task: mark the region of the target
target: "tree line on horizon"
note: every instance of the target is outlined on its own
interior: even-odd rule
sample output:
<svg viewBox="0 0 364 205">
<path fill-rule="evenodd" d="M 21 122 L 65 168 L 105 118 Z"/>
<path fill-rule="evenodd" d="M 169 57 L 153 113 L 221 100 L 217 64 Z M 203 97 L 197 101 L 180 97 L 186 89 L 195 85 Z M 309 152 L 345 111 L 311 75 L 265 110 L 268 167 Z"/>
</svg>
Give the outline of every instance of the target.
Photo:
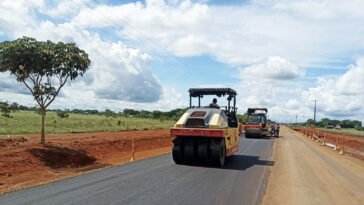
<svg viewBox="0 0 364 205">
<path fill-rule="evenodd" d="M 57 113 L 60 118 L 68 118 L 70 113 L 74 114 L 95 115 L 100 115 L 108 117 L 125 117 L 146 118 L 164 120 L 171 120 L 176 121 L 185 113 L 188 108 L 179 108 L 168 111 L 162 111 L 156 110 L 152 111 L 142 110 L 136 110 L 127 108 L 120 112 L 115 112 L 109 109 L 105 109 L 104 111 L 100 111 L 95 109 L 71 109 L 73 110 L 67 109 L 48 109 L 48 111 L 52 111 Z M 40 108 L 35 106 L 33 107 L 29 107 L 15 103 L 10 104 L 7 102 L 0 102 L 0 111 L 4 117 L 11 117 L 10 113 L 15 112 L 20 110 L 23 111 L 33 111 L 41 115 Z M 247 113 L 242 115 L 237 113 L 237 117 L 239 122 L 245 124 L 247 117 Z"/>
<path fill-rule="evenodd" d="M 309 119 L 305 122 L 301 123 L 294 123 L 294 125 L 302 126 L 306 126 L 308 127 L 313 125 L 317 127 L 324 128 L 329 128 L 327 127 L 332 126 L 334 127 L 338 125 L 340 125 L 341 128 L 354 128 L 358 130 L 364 130 L 364 129 L 362 126 L 362 122 L 358 120 L 352 120 L 348 119 L 340 120 L 325 118 L 324 118 L 320 120 L 322 121 L 314 122 L 314 120 L 313 119 Z"/>
<path fill-rule="evenodd" d="M 61 118 L 67 118 L 71 113 L 73 114 L 96 115 L 100 115 L 108 117 L 126 117 L 145 118 L 149 118 L 167 120 L 178 120 L 188 108 L 178 108 L 170 111 L 158 111 L 160 110 L 151 111 L 143 110 L 125 109 L 121 112 L 115 112 L 109 109 L 105 109 L 104 111 L 100 111 L 95 109 L 71 109 L 73 110 L 67 109 L 63 110 L 61 109 L 47 109 L 50 111 L 57 112 L 57 115 Z M 35 106 L 33 107 L 29 107 L 15 103 L 10 104 L 7 102 L 0 102 L 0 111 L 4 117 L 11 117 L 10 113 L 15 112 L 20 110 L 23 111 L 33 111 L 41 115 L 40 108 Z"/>
<path fill-rule="evenodd" d="M 63 118 L 68 118 L 70 114 L 97 115 L 116 118 L 117 117 L 145 118 L 150 119 L 169 120 L 176 121 L 185 113 L 188 108 L 179 108 L 168 111 L 162 111 L 156 110 L 152 111 L 142 110 L 136 110 L 127 108 L 120 112 L 116 112 L 109 109 L 102 111 L 94 109 L 63 109 L 48 109 L 48 111 L 52 111 L 57 113 L 58 117 Z M 358 120 L 349 120 L 351 119 L 340 120 L 324 118 L 322 120 L 315 123 L 313 119 L 309 119 L 305 122 L 301 123 L 295 123 L 292 125 L 301 126 L 306 126 L 308 127 L 313 125 L 317 127 L 323 128 L 327 128 L 329 126 L 333 126 L 340 125 L 341 128 L 354 128 L 358 130 L 364 130 L 362 126 L 362 122 Z M 11 118 L 11 112 L 15 112 L 20 110 L 25 111 L 33 111 L 39 114 L 41 114 L 39 106 L 29 107 L 16 103 L 0 102 L 0 111 L 2 116 L 6 117 Z M 237 118 L 240 123 L 245 124 L 247 117 L 247 113 L 241 114 L 237 114 Z M 268 123 L 275 123 L 272 121 L 268 120 Z"/>
</svg>

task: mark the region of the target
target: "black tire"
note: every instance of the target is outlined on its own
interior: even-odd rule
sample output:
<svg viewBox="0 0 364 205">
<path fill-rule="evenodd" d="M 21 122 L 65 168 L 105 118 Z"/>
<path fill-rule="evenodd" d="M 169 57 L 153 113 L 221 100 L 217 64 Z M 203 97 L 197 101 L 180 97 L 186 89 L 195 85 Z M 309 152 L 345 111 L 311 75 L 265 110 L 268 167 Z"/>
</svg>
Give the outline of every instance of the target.
<svg viewBox="0 0 364 205">
<path fill-rule="evenodd" d="M 224 165 L 226 156 L 226 149 L 224 140 L 220 140 L 222 141 L 218 141 L 212 142 L 211 149 L 211 160 L 213 165 L 218 167 L 222 167 Z"/>
<path fill-rule="evenodd" d="M 183 162 L 183 149 L 182 145 L 173 145 L 172 151 L 172 155 L 173 159 L 176 164 L 182 164 Z"/>
<path fill-rule="evenodd" d="M 184 156 L 185 162 L 189 164 L 193 164 L 195 162 L 196 158 L 195 155 L 196 157 L 196 150 L 195 146 L 196 148 L 194 141 L 190 140 L 192 141 L 189 141 L 189 142 L 185 144 L 184 151 Z"/>
<path fill-rule="evenodd" d="M 249 133 L 247 134 L 246 132 L 245 137 L 246 138 L 253 138 L 258 137 L 254 134 Z"/>
<path fill-rule="evenodd" d="M 205 164 L 209 162 L 210 154 L 209 146 L 208 142 L 200 142 L 198 145 L 197 157 L 199 162 Z"/>
</svg>

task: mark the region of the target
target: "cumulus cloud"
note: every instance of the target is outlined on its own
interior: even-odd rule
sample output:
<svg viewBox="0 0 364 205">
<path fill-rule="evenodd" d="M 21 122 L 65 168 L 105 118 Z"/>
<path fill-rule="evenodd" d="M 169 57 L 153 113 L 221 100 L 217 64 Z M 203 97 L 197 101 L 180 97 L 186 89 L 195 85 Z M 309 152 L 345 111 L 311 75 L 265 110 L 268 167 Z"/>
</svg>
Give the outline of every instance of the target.
<svg viewBox="0 0 364 205">
<path fill-rule="evenodd" d="M 49 109 L 93 109 L 102 110 L 109 109 L 117 112 L 121 111 L 126 108 L 141 110 L 154 110 L 167 111 L 178 108 L 183 108 L 188 106 L 187 102 L 182 100 L 183 96 L 172 88 L 163 88 L 162 95 L 158 101 L 145 103 L 141 102 L 132 102 L 116 100 L 106 99 L 93 98 L 88 95 L 88 98 L 84 98 L 82 94 L 69 97 L 60 96 L 50 105 Z M 29 107 L 38 106 L 31 95 L 22 94 L 11 92 L 0 92 L 0 102 L 5 101 L 21 103 L 21 104 Z"/>
<path fill-rule="evenodd" d="M 90 69 L 83 78 L 79 78 L 76 82 L 67 84 L 62 91 L 62 95 L 69 97 L 76 95 L 83 96 L 87 99 L 92 97 L 95 98 L 119 100 L 135 102 L 154 102 L 158 101 L 162 94 L 163 90 L 159 81 L 150 70 L 150 65 L 152 61 L 152 57 L 138 49 L 129 48 L 120 41 L 114 43 L 101 40 L 98 34 L 94 34 L 79 28 L 69 23 L 55 24 L 49 21 L 44 21 L 35 25 L 28 24 L 21 29 L 15 29 L 12 35 L 15 39 L 22 36 L 31 36 L 41 40 L 47 40 L 69 42 L 75 42 L 79 47 L 87 52 L 92 62 Z M 20 91 L 19 84 L 10 82 L 10 75 L 6 74 L 2 74 L 1 78 L 6 80 L 1 81 L 2 91 L 8 91 L 12 90 L 13 92 L 24 93 L 24 91 Z M 29 13 L 29 10 L 24 10 L 25 14 Z"/>
<path fill-rule="evenodd" d="M 241 83 L 237 88 L 239 95 L 239 106 L 244 108 L 251 107 L 265 107 L 270 109 L 269 113 L 272 118 L 278 120 L 282 120 L 286 117 L 288 112 L 295 113 L 300 106 L 300 104 L 296 99 L 300 97 L 302 89 L 296 86 L 293 80 L 297 80 L 305 75 L 305 71 L 301 69 L 286 59 L 277 56 L 267 57 L 265 61 L 240 69 L 239 76 Z"/>
<path fill-rule="evenodd" d="M 0 3 L 0 30 L 3 36 L 4 34 L 12 36 L 17 31 L 24 29 L 24 28 L 36 26 L 37 22 L 35 18 L 35 14 L 33 10 L 36 8 L 42 7 L 44 3 L 42 0 L 21 0 L 17 1 L 7 0 L 2 0 Z"/>
<path fill-rule="evenodd" d="M 62 96 L 54 103 L 54 107 L 67 108 L 81 108 L 86 107 L 98 109 L 110 108 L 116 111 L 126 107 L 141 109 L 172 109 L 176 107 L 186 106 L 182 97 L 176 90 L 164 88 L 149 67 L 155 56 L 174 56 L 183 57 L 208 55 L 217 61 L 234 66 L 245 68 L 231 70 L 232 75 L 239 78 L 241 82 L 233 87 L 237 89 L 239 94 L 238 105 L 244 112 L 247 107 L 261 106 L 270 108 L 269 115 L 277 120 L 286 121 L 297 114 L 302 119 L 312 118 L 313 99 L 318 99 L 319 117 L 339 117 L 351 116 L 363 119 L 363 80 L 364 60 L 360 57 L 355 65 L 351 65 L 343 75 L 318 77 L 314 80 L 307 80 L 304 67 L 333 67 L 345 60 L 354 58 L 362 52 L 364 45 L 362 38 L 364 33 L 363 12 L 364 2 L 360 0 L 344 1 L 324 0 L 326 1 L 253 0 L 237 5 L 209 5 L 208 1 L 170 0 L 147 0 L 143 2 L 127 3 L 119 5 L 109 5 L 87 0 L 46 1 L 26 0 L 13 1 L 3 0 L 0 4 L 0 35 L 6 36 L 12 39 L 25 35 L 29 35 L 41 40 L 76 42 L 78 46 L 88 52 L 92 61 L 92 66 L 85 76 L 67 85 L 62 91 Z M 0 74 L 0 100 L 32 101 L 32 97 L 17 93 L 23 93 L 23 89 L 6 74 Z M 106 39 L 101 34 L 106 31 L 119 37 L 122 41 Z M 220 84 L 220 82 L 201 82 L 205 84 Z M 126 45 L 125 42 L 131 43 L 135 48 Z"/>
<path fill-rule="evenodd" d="M 344 16 L 351 18 L 357 18 L 364 19 L 364 15 L 361 8 L 364 6 L 364 2 L 360 0 L 343 1 L 337 0 L 322 0 L 312 1 L 308 0 L 304 1 L 277 0 L 270 1 L 270 2 L 274 9 L 291 12 L 296 15 L 313 18 L 322 19 L 328 19 L 335 18 L 339 15 Z M 259 0 L 255 0 L 255 2 L 264 2 Z"/>
<path fill-rule="evenodd" d="M 136 41 L 143 45 L 145 49 L 159 50 L 171 52 L 175 55 L 180 57 L 201 55 L 207 54 L 213 56 L 215 60 L 233 65 L 252 64 L 258 63 L 266 59 L 270 56 L 284 56 L 300 66 L 314 65 L 319 66 L 328 66 L 324 63 L 336 60 L 340 57 L 347 57 L 347 54 L 354 50 L 360 50 L 364 45 L 361 40 L 364 32 L 362 19 L 364 16 L 360 10 L 364 6 L 362 1 L 354 1 L 350 3 L 339 3 L 335 1 L 320 1 L 316 3 L 309 1 L 301 1 L 297 3 L 285 0 L 267 1 L 260 0 L 233 6 L 215 6 L 197 2 L 185 1 L 175 1 L 147 0 L 145 4 L 139 2 L 113 6 L 98 5 L 93 8 L 82 9 L 78 15 L 73 18 L 72 23 L 82 27 L 91 27 L 102 28 L 114 26 L 120 29 L 118 34 L 124 38 Z M 322 13 L 325 17 L 320 16 Z"/>
<path fill-rule="evenodd" d="M 3 73 L 0 72 L 0 92 L 13 92 L 25 94 L 29 94 L 28 89 L 23 85 L 18 83 L 15 77 L 9 75 L 11 74 L 7 73 L 9 72 Z"/>
<path fill-rule="evenodd" d="M 338 78 L 335 88 L 340 94 L 349 95 L 363 95 L 364 93 L 364 81 L 363 83 L 364 77 L 364 57 L 362 57 L 357 60 L 356 65 L 351 65 L 349 71 L 348 71 L 343 75 Z"/>
<path fill-rule="evenodd" d="M 54 0 L 50 1 L 48 0 L 47 2 L 40 7 L 39 8 L 40 12 L 54 18 L 65 18 L 78 13 L 80 9 L 88 6 L 92 4 L 91 3 L 90 0 Z"/>
<path fill-rule="evenodd" d="M 254 78 L 258 79 L 281 80 L 289 80 L 297 78 L 302 77 L 306 74 L 304 70 L 297 67 L 297 66 L 285 59 L 277 56 L 272 56 L 274 57 L 269 57 L 265 62 L 257 64 L 254 64 L 245 68 L 240 70 L 240 77 L 243 79 L 249 78 L 254 79 Z"/>
<path fill-rule="evenodd" d="M 286 103 L 286 107 L 290 108 L 291 109 L 298 109 L 300 106 L 299 102 L 295 99 L 291 99 Z"/>
<path fill-rule="evenodd" d="M 364 120 L 363 115 L 364 109 L 363 105 L 364 97 L 363 84 L 362 82 L 364 78 L 364 69 L 363 58 L 358 58 L 355 65 L 350 65 L 349 70 L 342 75 L 335 76 L 319 77 L 317 79 L 317 86 L 310 88 L 302 93 L 302 99 L 305 99 L 306 104 L 310 102 L 311 100 L 316 99 L 318 100 L 318 109 L 321 117 L 346 118 L 353 118 Z"/>
</svg>

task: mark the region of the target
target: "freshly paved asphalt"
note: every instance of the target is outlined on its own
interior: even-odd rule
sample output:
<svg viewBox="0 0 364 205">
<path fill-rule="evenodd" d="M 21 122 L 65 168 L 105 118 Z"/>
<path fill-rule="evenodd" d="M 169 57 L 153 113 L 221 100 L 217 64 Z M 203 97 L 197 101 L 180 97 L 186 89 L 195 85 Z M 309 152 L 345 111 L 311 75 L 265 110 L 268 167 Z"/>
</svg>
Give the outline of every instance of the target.
<svg viewBox="0 0 364 205">
<path fill-rule="evenodd" d="M 171 154 L 167 154 L 156 157 L 118 166 L 76 177 L 52 183 L 7 194 L 0 196 L 0 205 L 36 204 L 157 204 L 259 204 L 264 191 L 269 166 L 274 166 L 274 162 L 270 160 L 273 144 L 273 139 L 250 139 L 240 138 L 239 152 L 230 157 L 223 168 L 217 168 L 196 166 L 176 165 L 172 162 Z"/>
</svg>

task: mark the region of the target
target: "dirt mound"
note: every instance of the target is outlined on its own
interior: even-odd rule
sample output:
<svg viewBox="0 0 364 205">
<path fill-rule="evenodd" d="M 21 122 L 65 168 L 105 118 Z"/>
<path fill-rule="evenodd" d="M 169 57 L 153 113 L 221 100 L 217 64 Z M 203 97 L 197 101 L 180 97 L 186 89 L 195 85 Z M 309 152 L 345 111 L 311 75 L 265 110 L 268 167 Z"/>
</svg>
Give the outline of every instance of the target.
<svg viewBox="0 0 364 205">
<path fill-rule="evenodd" d="M 137 160 L 154 156 L 164 153 L 170 152 L 172 144 L 172 138 L 168 130 L 157 129 L 159 130 L 138 130 L 114 132 L 100 132 L 69 134 L 52 134 L 46 136 L 48 146 L 39 145 L 40 135 L 26 135 L 23 137 L 5 136 L 1 136 L 0 141 L 0 175 L 0 194 L 8 191 L 43 183 L 54 180 L 77 175 L 91 170 L 123 163 L 129 162 L 131 158 L 132 146 L 132 142 L 134 142 L 135 159 Z"/>
<path fill-rule="evenodd" d="M 0 147 L 4 147 L 12 145 L 13 146 L 20 145 L 18 144 L 23 143 L 27 141 L 28 140 L 24 137 L 19 137 L 15 138 L 1 139 L 0 140 Z"/>
<path fill-rule="evenodd" d="M 44 162 L 46 166 L 50 167 L 54 169 L 61 168 L 76 168 L 88 165 L 93 163 L 96 159 L 96 158 L 89 156 L 88 156 L 86 152 L 82 150 L 77 150 L 71 149 L 64 147 L 51 146 L 47 146 L 43 148 L 34 148 L 27 150 L 29 152 L 34 156 L 40 159 L 40 161 Z"/>
</svg>

